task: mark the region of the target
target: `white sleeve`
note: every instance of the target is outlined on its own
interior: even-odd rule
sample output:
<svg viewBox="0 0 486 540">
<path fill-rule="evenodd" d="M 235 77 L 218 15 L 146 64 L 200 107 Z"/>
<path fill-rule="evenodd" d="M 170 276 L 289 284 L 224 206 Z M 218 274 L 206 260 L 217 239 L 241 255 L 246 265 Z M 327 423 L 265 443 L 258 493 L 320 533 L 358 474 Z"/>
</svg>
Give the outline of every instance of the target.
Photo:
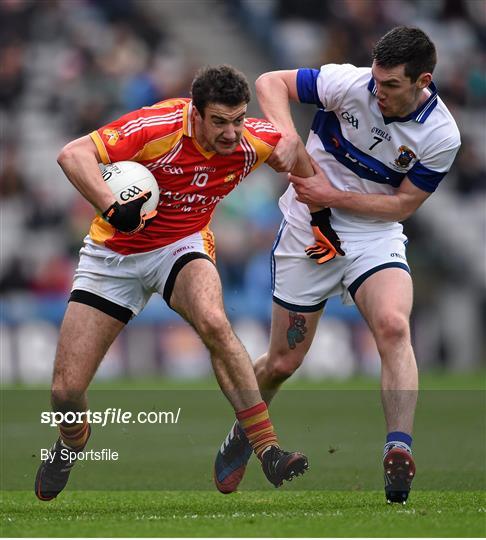
<svg viewBox="0 0 486 540">
<path fill-rule="evenodd" d="M 358 69 L 354 66 L 350 64 L 329 64 L 322 66 L 317 81 L 317 89 L 320 99 L 326 110 L 335 110 L 340 107 L 346 94 L 358 75 Z"/>
<path fill-rule="evenodd" d="M 347 92 L 354 82 L 362 72 L 362 68 L 357 68 L 350 64 L 328 64 L 321 67 L 320 71 L 314 69 L 302 68 L 298 70 L 297 79 L 297 86 L 300 103 L 312 103 L 327 110 L 335 110 L 339 108 Z"/>
<path fill-rule="evenodd" d="M 408 171 L 407 175 L 413 184 L 425 191 L 430 193 L 435 191 L 438 185 L 446 175 L 452 165 L 460 146 L 460 136 L 455 133 L 447 139 L 440 141 L 440 144 L 429 149 L 423 157 Z"/>
</svg>

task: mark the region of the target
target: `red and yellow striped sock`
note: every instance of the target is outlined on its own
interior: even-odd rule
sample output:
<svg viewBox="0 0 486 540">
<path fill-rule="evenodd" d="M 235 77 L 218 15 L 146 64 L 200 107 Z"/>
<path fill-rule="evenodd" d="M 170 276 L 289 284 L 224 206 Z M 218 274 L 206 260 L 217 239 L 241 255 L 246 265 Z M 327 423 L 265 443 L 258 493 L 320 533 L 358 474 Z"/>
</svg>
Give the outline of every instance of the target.
<svg viewBox="0 0 486 540">
<path fill-rule="evenodd" d="M 82 423 L 78 423 L 70 424 L 63 423 L 59 424 L 60 435 L 62 440 L 64 444 L 75 450 L 81 449 L 85 446 L 89 436 L 89 425 L 86 419 L 84 418 Z"/>
<path fill-rule="evenodd" d="M 256 455 L 260 459 L 264 450 L 270 446 L 278 446 L 277 438 L 268 412 L 267 405 L 262 401 L 256 405 L 236 413 L 239 424 L 245 433 Z"/>
</svg>

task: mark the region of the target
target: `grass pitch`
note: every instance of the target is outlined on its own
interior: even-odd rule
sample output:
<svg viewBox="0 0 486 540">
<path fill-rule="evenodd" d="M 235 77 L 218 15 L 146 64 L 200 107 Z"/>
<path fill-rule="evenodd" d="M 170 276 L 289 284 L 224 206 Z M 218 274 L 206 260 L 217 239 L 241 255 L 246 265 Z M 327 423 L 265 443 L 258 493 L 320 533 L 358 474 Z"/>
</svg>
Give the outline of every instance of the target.
<svg viewBox="0 0 486 540">
<path fill-rule="evenodd" d="M 407 506 L 387 505 L 382 492 L 344 492 L 286 491 L 282 489 L 239 493 L 227 496 L 206 492 L 67 492 L 51 503 L 43 503 L 35 500 L 32 493 L 14 492 L 3 498 L 2 535 L 16 537 L 109 536 L 140 537 L 261 537 L 271 536 L 298 537 L 465 537 L 481 537 L 486 535 L 486 507 L 484 493 L 472 492 L 416 492 Z"/>
<path fill-rule="evenodd" d="M 271 414 L 285 448 L 304 450 L 309 457 L 311 469 L 306 475 L 275 491 L 265 480 L 256 460 L 252 458 L 240 492 L 225 497 L 214 490 L 211 469 L 215 453 L 232 421 L 232 412 L 213 382 L 183 384 L 164 381 L 131 381 L 95 387 L 90 396 L 92 410 L 102 410 L 107 406 L 118 406 L 128 410 L 155 410 L 182 406 L 181 424 L 169 426 L 114 425 L 94 428 L 90 448 L 110 447 L 121 452 L 119 463 L 77 463 L 67 488 L 54 502 L 37 502 L 31 487 L 39 461 L 39 448 L 52 444 L 57 430 L 39 424 L 39 413 L 48 406 L 48 389 L 10 388 L 2 394 L 0 480 L 2 490 L 1 535 L 15 537 L 212 537 L 486 537 L 485 391 L 484 373 L 466 377 L 424 376 L 416 421 L 414 446 L 418 470 L 408 505 L 386 505 L 383 491 L 381 457 L 384 433 L 377 380 L 354 380 L 338 383 L 298 382 L 272 404 Z"/>
</svg>

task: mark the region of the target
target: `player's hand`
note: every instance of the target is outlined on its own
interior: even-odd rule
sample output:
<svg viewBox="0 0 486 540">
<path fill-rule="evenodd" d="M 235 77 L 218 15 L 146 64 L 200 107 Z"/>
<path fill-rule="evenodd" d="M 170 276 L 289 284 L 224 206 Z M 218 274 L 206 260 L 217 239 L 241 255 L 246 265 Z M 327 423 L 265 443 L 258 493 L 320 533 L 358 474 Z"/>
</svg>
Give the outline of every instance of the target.
<svg viewBox="0 0 486 540">
<path fill-rule="evenodd" d="M 338 236 L 331 226 L 330 221 L 331 212 L 329 208 L 325 208 L 316 212 L 311 212 L 311 225 L 316 243 L 310 246 L 306 247 L 305 251 L 308 257 L 315 260 L 318 264 L 322 264 L 331 260 L 338 256 L 342 256 L 346 254 L 341 247 L 341 243 Z"/>
<path fill-rule="evenodd" d="M 142 194 L 126 203 L 122 204 L 116 202 L 109 207 L 101 216 L 116 229 L 126 234 L 135 234 L 144 228 L 157 214 L 156 210 L 141 215 L 141 209 L 144 203 L 149 200 L 151 196 L 151 191 L 142 193 Z"/>
<path fill-rule="evenodd" d="M 266 163 L 278 172 L 288 172 L 293 168 L 297 160 L 299 145 L 302 144 L 300 137 L 296 134 L 284 135 L 283 134 L 269 158 L 267 159 Z"/>
<path fill-rule="evenodd" d="M 315 160 L 311 157 L 311 163 L 314 170 L 314 175 L 306 177 L 301 177 L 293 174 L 289 174 L 289 182 L 291 182 L 296 192 L 296 200 L 305 204 L 319 208 L 331 207 L 332 208 L 342 195 L 341 191 L 332 186 L 327 176 Z"/>
</svg>

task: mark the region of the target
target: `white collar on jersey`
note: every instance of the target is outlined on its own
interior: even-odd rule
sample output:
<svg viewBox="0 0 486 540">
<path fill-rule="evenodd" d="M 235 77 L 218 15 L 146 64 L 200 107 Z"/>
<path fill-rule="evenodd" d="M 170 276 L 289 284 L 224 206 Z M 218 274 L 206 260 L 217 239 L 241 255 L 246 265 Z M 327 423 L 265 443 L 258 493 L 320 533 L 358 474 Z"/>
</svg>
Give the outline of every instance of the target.
<svg viewBox="0 0 486 540">
<path fill-rule="evenodd" d="M 431 94 L 427 100 L 423 104 L 410 114 L 404 117 L 383 117 L 385 124 L 388 124 L 394 122 L 405 122 L 413 120 L 419 123 L 423 124 L 437 104 L 438 93 L 435 85 L 432 81 L 428 87 L 431 92 Z M 371 77 L 368 85 L 368 89 L 375 97 L 377 92 L 376 84 L 373 77 Z"/>
</svg>

